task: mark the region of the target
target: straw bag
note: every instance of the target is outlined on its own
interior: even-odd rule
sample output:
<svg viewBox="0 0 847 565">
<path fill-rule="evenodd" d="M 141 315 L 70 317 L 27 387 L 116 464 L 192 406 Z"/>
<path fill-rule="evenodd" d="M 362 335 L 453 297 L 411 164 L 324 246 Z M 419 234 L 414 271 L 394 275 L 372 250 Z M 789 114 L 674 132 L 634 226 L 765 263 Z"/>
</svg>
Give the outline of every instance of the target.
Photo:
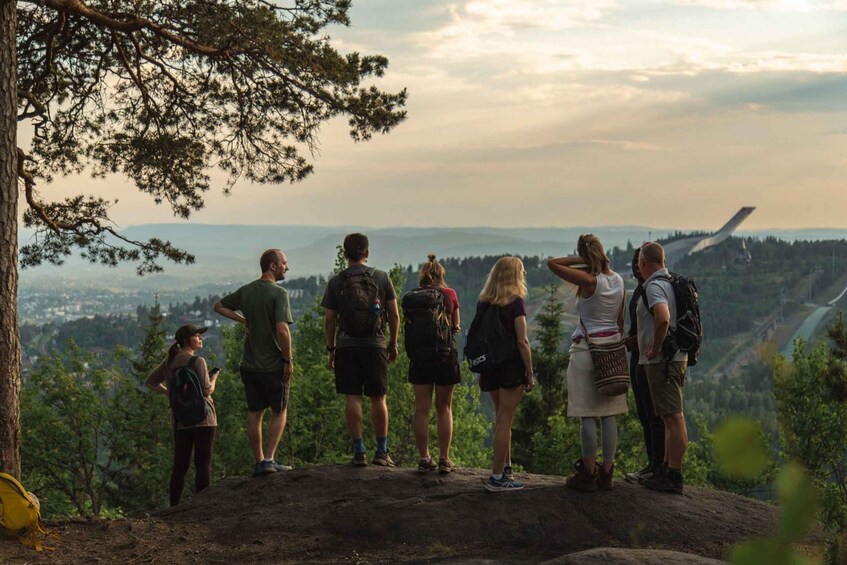
<svg viewBox="0 0 847 565">
<path fill-rule="evenodd" d="M 588 331 L 580 318 L 584 334 L 589 350 L 594 368 L 595 386 L 598 393 L 605 396 L 618 396 L 627 392 L 630 384 L 629 361 L 625 344 L 625 339 L 622 338 L 613 342 L 600 344 L 591 342 Z M 624 290 L 624 303 L 626 294 Z"/>
</svg>

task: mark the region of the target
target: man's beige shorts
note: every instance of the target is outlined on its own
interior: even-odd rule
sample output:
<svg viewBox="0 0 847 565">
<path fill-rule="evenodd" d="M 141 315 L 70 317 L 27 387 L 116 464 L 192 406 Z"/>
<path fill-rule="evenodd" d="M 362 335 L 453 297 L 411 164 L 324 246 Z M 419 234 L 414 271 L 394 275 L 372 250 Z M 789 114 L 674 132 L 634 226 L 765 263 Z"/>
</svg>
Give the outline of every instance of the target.
<svg viewBox="0 0 847 565">
<path fill-rule="evenodd" d="M 688 361 L 667 362 L 668 374 L 666 379 L 665 369 L 666 363 L 652 364 L 645 365 L 647 380 L 656 415 L 660 417 L 683 412 L 683 390 Z"/>
</svg>

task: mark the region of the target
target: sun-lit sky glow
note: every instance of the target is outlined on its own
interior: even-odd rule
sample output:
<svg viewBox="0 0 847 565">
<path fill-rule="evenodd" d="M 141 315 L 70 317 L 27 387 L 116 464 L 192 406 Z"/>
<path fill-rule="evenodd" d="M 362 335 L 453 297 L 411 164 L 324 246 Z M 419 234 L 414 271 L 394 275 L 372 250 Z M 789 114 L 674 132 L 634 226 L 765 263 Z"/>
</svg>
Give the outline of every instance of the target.
<svg viewBox="0 0 847 565">
<path fill-rule="evenodd" d="M 387 56 L 392 64 L 377 84 L 386 90 L 409 89 L 408 119 L 392 133 L 363 144 L 353 144 L 341 119 L 324 127 L 314 175 L 299 185 L 263 186 L 237 185 L 231 198 L 221 195 L 222 176 L 193 221 L 205 223 L 408 225 L 429 226 L 591 226 L 629 224 L 714 230 L 744 204 L 758 207 L 743 229 L 847 226 L 847 0 L 358 0 L 351 11 L 352 27 L 328 30 L 337 49 Z M 157 206 L 120 177 L 99 181 L 73 177 L 42 188 L 45 197 L 59 197 L 85 190 L 121 200 L 112 213 L 120 225 L 176 221 L 166 206 Z"/>
</svg>

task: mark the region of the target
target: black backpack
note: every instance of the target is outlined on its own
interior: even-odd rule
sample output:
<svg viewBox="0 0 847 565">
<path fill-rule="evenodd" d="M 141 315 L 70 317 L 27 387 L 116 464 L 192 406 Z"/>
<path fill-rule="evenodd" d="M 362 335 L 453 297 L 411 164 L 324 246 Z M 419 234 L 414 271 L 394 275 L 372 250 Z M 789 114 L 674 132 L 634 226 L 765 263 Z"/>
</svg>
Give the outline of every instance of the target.
<svg viewBox="0 0 847 565">
<path fill-rule="evenodd" d="M 452 325 L 447 313 L 445 302 L 446 298 L 443 292 L 437 288 L 416 288 L 407 292 L 403 297 L 401 302 L 404 313 L 404 336 L 406 352 L 413 362 L 425 364 L 437 364 L 445 362 L 455 348 L 452 332 Z"/>
<path fill-rule="evenodd" d="M 173 417 L 176 422 L 185 426 L 193 426 L 203 421 L 209 415 L 209 408 L 204 395 L 201 381 L 194 368 L 198 358 L 193 356 L 187 365 L 177 368 L 173 373 L 168 391 L 171 409 Z"/>
<path fill-rule="evenodd" d="M 673 289 L 676 305 L 676 329 L 670 330 L 663 346 L 663 353 L 666 358 L 672 358 L 677 351 L 682 351 L 688 354 L 688 366 L 693 366 L 697 364 L 699 353 L 703 338 L 703 329 L 701 321 L 698 290 L 694 279 L 685 275 L 670 272 L 670 276 L 659 277 L 670 282 Z"/>
<path fill-rule="evenodd" d="M 477 373 L 487 372 L 504 367 L 513 359 L 517 352 L 517 345 L 515 336 L 507 332 L 500 320 L 500 307 L 486 302 L 479 302 L 477 309 L 466 338 L 466 344 L 464 348 L 464 356 L 471 371 Z"/>
<path fill-rule="evenodd" d="M 339 319 L 341 330 L 348 336 L 356 338 L 365 338 L 377 336 L 385 322 L 384 310 L 379 300 L 379 287 L 373 276 L 374 268 L 367 268 L 363 270 L 352 271 L 345 271 L 339 274 L 341 280 L 338 289 Z"/>
</svg>

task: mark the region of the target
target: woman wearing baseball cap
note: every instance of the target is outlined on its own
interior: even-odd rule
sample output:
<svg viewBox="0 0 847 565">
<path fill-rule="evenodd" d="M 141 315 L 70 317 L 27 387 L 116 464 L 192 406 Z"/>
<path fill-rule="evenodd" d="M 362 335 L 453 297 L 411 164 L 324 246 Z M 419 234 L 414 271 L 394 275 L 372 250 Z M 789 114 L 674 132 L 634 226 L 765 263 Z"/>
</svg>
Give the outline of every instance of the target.
<svg viewBox="0 0 847 565">
<path fill-rule="evenodd" d="M 146 385 L 154 391 L 167 396 L 177 378 L 184 378 L 191 370 L 200 386 L 206 405 L 199 421 L 188 424 L 178 421 L 172 410 L 174 433 L 174 456 L 169 488 L 170 505 L 174 506 L 179 503 L 193 452 L 195 465 L 195 491 L 199 492 L 208 487 L 211 481 L 211 459 L 217 423 L 215 408 L 212 397 L 219 372 L 217 368 L 209 372 L 204 357 L 195 355 L 203 346 L 203 335 L 208 328 L 189 324 L 179 327 L 175 334 L 175 341 L 170 347 L 164 361 L 150 373 L 146 380 Z M 184 368 L 189 370 L 180 372 Z"/>
</svg>

